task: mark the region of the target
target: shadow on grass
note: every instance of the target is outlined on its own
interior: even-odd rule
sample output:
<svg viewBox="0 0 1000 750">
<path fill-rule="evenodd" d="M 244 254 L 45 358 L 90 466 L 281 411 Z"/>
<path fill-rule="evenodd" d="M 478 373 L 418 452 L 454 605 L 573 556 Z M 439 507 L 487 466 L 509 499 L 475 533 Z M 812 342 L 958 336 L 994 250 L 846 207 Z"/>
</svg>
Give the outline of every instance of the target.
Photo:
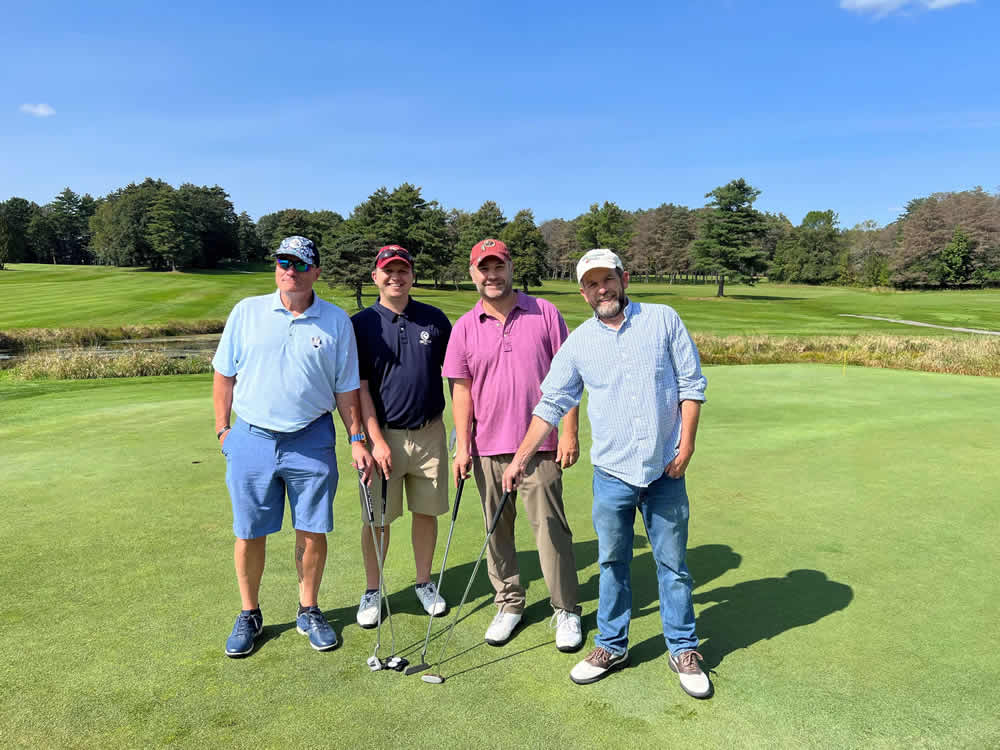
<svg viewBox="0 0 1000 750">
<path fill-rule="evenodd" d="M 697 627 L 702 643 L 699 649 L 704 657 L 704 667 L 712 669 L 718 666 L 727 655 L 739 649 L 747 648 L 760 641 L 770 639 L 792 629 L 815 623 L 824 617 L 847 607 L 853 598 L 853 590 L 846 584 L 830 580 L 824 572 L 808 569 L 791 570 L 783 577 L 772 577 L 743 582 L 694 594 L 694 603 L 715 603 L 697 615 Z M 631 650 L 633 664 L 658 658 L 667 650 L 662 635 L 658 634 L 635 645 Z M 651 570 L 640 576 L 633 576 L 634 599 L 636 589 L 648 590 L 652 595 L 652 606 L 633 611 L 633 619 L 647 615 L 658 615 L 655 572 Z"/>
<path fill-rule="evenodd" d="M 794 297 L 761 295 L 743 294 L 727 294 L 724 296 L 729 299 L 748 301 L 801 301 L 807 298 Z"/>
<path fill-rule="evenodd" d="M 351 606 L 334 609 L 324 610 L 324 615 L 331 626 L 338 636 L 339 644 L 336 649 L 332 649 L 331 652 L 339 649 L 344 642 L 343 632 L 346 626 L 355 624 L 356 607 Z M 254 650 L 250 656 L 255 655 L 271 641 L 276 640 L 291 631 L 296 638 L 306 638 L 295 632 L 297 622 L 293 619 L 289 621 L 264 625 L 261 636 L 257 640 Z"/>
</svg>

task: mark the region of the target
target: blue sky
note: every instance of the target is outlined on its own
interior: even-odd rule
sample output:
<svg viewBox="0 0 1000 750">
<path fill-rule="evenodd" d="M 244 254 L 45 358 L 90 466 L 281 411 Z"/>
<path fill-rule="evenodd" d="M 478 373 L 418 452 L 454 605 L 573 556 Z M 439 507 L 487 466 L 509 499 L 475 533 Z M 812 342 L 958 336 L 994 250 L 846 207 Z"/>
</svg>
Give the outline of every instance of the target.
<svg viewBox="0 0 1000 750">
<path fill-rule="evenodd" d="M 784 213 L 797 224 L 808 210 L 836 210 L 844 227 L 869 218 L 887 224 L 910 198 L 980 185 L 993 192 L 1000 186 L 1000 97 L 995 53 L 1000 16 L 995 0 L 721 0 L 597 3 L 395 3 L 131 2 L 5 4 L 0 45 L 0 200 L 15 194 L 45 204 L 65 186 L 97 196 L 146 176 L 225 187 L 237 208 L 256 217 L 282 208 L 331 209 L 345 214 L 377 188 L 410 181 L 448 208 L 476 209 L 484 200 L 496 200 L 508 216 L 528 206 L 538 219 L 571 218 L 606 199 L 633 210 L 671 202 L 697 208 L 712 188 L 742 176 L 762 191 L 757 208 Z"/>
</svg>

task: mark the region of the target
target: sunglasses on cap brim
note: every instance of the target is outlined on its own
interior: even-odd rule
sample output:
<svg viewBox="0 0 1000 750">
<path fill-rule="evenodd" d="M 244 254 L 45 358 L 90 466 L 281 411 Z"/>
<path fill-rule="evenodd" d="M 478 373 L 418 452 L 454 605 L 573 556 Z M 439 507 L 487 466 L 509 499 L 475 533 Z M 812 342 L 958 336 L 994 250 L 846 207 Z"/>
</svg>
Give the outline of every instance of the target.
<svg viewBox="0 0 1000 750">
<path fill-rule="evenodd" d="M 400 248 L 387 248 L 379 253 L 376 259 L 376 264 L 379 265 L 388 260 L 391 259 L 397 258 L 406 262 L 412 266 L 412 258 L 407 250 Z"/>
</svg>

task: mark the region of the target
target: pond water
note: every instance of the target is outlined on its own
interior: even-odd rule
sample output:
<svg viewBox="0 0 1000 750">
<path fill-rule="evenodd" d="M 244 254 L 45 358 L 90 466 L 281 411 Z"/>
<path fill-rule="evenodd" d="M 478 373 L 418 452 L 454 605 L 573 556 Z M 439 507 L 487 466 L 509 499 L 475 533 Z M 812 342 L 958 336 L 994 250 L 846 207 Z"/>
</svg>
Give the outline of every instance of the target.
<svg viewBox="0 0 1000 750">
<path fill-rule="evenodd" d="M 111 356 L 124 350 L 161 351 L 176 357 L 185 357 L 195 355 L 211 356 L 216 351 L 221 335 L 220 333 L 177 336 L 142 339 L 134 339 L 108 342 L 100 346 L 92 347 L 48 347 L 39 351 L 62 353 L 82 352 L 94 352 L 104 355 Z M 7 350 L 0 350 L 0 367 L 10 367 L 25 355 L 19 353 L 15 354 Z"/>
</svg>

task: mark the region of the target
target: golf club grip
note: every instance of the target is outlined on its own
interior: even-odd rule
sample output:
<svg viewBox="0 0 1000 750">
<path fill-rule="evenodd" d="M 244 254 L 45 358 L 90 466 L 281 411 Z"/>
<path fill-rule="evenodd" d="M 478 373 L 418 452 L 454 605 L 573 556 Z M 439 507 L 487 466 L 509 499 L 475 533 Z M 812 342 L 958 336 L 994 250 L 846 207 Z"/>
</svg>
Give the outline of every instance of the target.
<svg viewBox="0 0 1000 750">
<path fill-rule="evenodd" d="M 460 503 L 465 481 L 465 477 L 461 477 L 457 487 L 453 510 L 452 519 L 453 524 L 457 517 Z"/>
<path fill-rule="evenodd" d="M 360 468 L 358 471 L 359 477 L 359 482 L 361 489 L 366 512 L 368 517 L 369 523 L 374 524 L 374 517 L 372 504 L 370 494 L 367 487 L 364 482 L 363 477 L 363 472 Z"/>
<path fill-rule="evenodd" d="M 511 493 L 510 491 L 505 491 L 502 496 L 499 504 L 488 529 L 488 535 L 492 535 L 493 532 L 506 505 Z"/>
</svg>

